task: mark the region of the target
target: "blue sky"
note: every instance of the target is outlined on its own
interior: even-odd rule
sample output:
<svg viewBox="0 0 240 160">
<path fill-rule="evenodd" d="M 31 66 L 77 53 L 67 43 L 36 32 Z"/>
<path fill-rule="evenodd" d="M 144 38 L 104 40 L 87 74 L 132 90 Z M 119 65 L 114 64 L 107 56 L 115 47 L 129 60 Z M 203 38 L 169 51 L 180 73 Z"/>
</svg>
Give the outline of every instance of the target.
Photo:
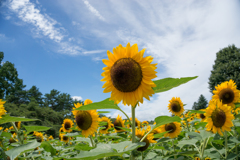
<svg viewBox="0 0 240 160">
<path fill-rule="evenodd" d="M 135 1 L 124 0 L 120 1 L 108 0 L 103 1 L 85 0 L 72 0 L 68 1 L 60 0 L 49 1 L 45 0 L 6 0 L 1 3 L 0 14 L 0 51 L 4 52 L 4 60 L 14 63 L 19 75 L 28 89 L 35 84 L 43 94 L 48 93 L 53 89 L 75 96 L 83 100 L 90 99 L 96 102 L 109 98 L 110 94 L 103 93 L 101 75 L 103 66 L 102 59 L 107 59 L 106 51 L 111 50 L 120 44 L 124 46 L 128 43 L 132 44 L 137 43 L 140 49 L 146 48 L 145 56 L 154 56 L 154 63 L 158 63 L 157 67 L 157 79 L 168 77 L 178 78 L 183 77 L 199 76 L 197 79 L 166 92 L 155 94 L 150 101 L 146 100 L 136 111 L 137 117 L 141 120 L 152 120 L 159 115 L 170 115 L 167 109 L 168 101 L 173 97 L 180 97 L 185 105 L 187 103 L 186 109 L 190 109 L 201 93 L 210 101 L 211 95 L 208 89 L 208 79 L 218 51 L 223 48 L 233 44 L 240 48 L 240 2 L 236 0 L 229 1 L 219 0 L 207 0 L 199 1 L 195 0 L 183 1 L 172 0 L 150 1 L 139 0 Z M 130 107 L 120 105 L 130 116 Z M 109 115 L 116 117 L 119 111 L 112 111 Z"/>
</svg>

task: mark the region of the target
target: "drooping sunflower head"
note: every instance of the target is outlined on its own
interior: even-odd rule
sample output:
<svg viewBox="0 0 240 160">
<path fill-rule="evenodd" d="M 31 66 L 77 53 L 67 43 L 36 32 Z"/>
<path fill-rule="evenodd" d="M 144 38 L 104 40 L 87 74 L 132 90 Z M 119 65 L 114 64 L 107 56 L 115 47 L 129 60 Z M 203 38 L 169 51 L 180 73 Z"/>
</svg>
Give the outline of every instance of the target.
<svg viewBox="0 0 240 160">
<path fill-rule="evenodd" d="M 156 73 L 155 69 L 157 64 L 150 64 L 154 59 L 150 56 L 143 58 L 143 56 L 145 49 L 144 49 L 139 52 L 137 44 L 130 46 L 129 42 L 125 48 L 121 44 L 115 48 L 113 48 L 113 54 L 109 51 L 107 51 L 108 56 L 109 60 L 103 59 L 103 63 L 107 66 L 103 68 L 104 72 L 101 74 L 104 78 L 100 81 L 106 81 L 103 86 L 104 90 L 103 93 L 111 92 L 110 100 L 112 100 L 116 103 L 123 101 L 123 105 L 128 105 L 135 106 L 137 103 L 137 101 L 143 103 L 143 97 L 149 100 L 149 96 L 153 96 L 151 95 L 154 94 L 152 87 L 156 87 L 152 79 L 156 77 Z"/>
<path fill-rule="evenodd" d="M 170 102 L 168 106 L 168 108 L 169 112 L 170 112 L 175 115 L 180 116 L 184 111 L 183 103 L 179 97 L 174 97 L 168 102 Z"/>
<path fill-rule="evenodd" d="M 19 129 L 21 128 L 21 121 L 17 122 L 15 122 L 15 126 Z"/>
<path fill-rule="evenodd" d="M 93 103 L 92 100 L 88 99 L 87 98 L 84 102 L 84 105 L 87 105 Z"/>
<path fill-rule="evenodd" d="M 201 113 L 197 113 L 196 117 L 199 119 L 201 119 L 201 122 L 205 121 L 206 117 L 206 113 Z M 200 111 L 204 111 L 205 112 L 205 109 L 201 109 Z"/>
<path fill-rule="evenodd" d="M 70 119 L 64 119 L 62 126 L 64 132 L 69 132 L 69 133 L 73 130 L 69 128 L 72 128 L 74 124 L 72 120 Z"/>
<path fill-rule="evenodd" d="M 78 108 L 82 106 L 82 103 L 79 103 L 75 104 L 74 102 L 75 109 L 73 106 L 72 111 L 72 112 L 74 116 L 74 119 L 76 114 L 77 114 L 78 110 L 74 110 L 77 108 Z"/>
<path fill-rule="evenodd" d="M 160 126 L 161 132 L 164 132 L 169 131 L 169 132 L 164 134 L 165 137 L 175 138 L 176 137 L 180 134 L 181 130 L 181 124 L 178 122 L 172 122 L 174 123 L 170 123 Z"/>
<path fill-rule="evenodd" d="M 121 116 L 119 114 L 118 116 L 113 124 L 114 124 L 115 131 L 117 132 L 121 132 L 125 131 L 118 127 L 120 127 L 124 128 L 125 127 L 124 124 L 125 120 L 122 120 Z"/>
<path fill-rule="evenodd" d="M 100 130 L 100 133 L 105 134 L 109 133 L 108 132 L 108 129 L 110 129 L 112 125 L 112 123 L 110 119 L 106 117 L 103 117 L 99 120 L 102 122 L 108 123 L 101 127 L 105 127 L 105 128 Z"/>
<path fill-rule="evenodd" d="M 209 104 L 208 108 L 206 110 L 206 118 L 205 122 L 207 122 L 206 129 L 207 127 L 207 131 L 211 131 L 214 133 L 218 132 L 221 136 L 223 136 L 223 132 L 222 134 L 221 129 L 224 133 L 225 129 L 227 131 L 231 131 L 231 127 L 233 126 L 232 120 L 234 119 L 234 115 L 231 112 L 232 108 L 226 104 L 221 104 L 223 103 L 219 100 L 216 100 L 214 99 L 210 101 Z"/>
<path fill-rule="evenodd" d="M 240 96 L 240 92 L 237 88 L 236 83 L 232 80 L 228 80 L 230 81 L 226 81 L 217 86 L 215 86 L 215 89 L 217 89 L 213 91 L 214 95 L 213 94 L 212 99 L 214 99 L 222 101 L 223 104 L 227 104 L 227 105 L 232 107 L 233 109 L 235 106 L 234 102 L 235 103 L 237 103 L 239 100 Z"/>
<path fill-rule="evenodd" d="M 82 131 L 82 136 L 83 134 L 86 138 L 87 137 L 97 131 L 98 125 L 99 121 L 98 123 L 98 118 L 99 116 L 97 112 L 95 111 L 97 110 L 89 110 L 85 111 L 81 110 L 77 112 L 76 111 L 75 119 L 76 125 L 77 123 L 77 128 Z"/>
<path fill-rule="evenodd" d="M 147 143 L 144 145 L 146 146 L 140 147 L 136 150 L 140 151 L 144 151 L 149 147 L 150 143 L 156 143 L 156 141 L 152 139 L 154 138 L 154 137 L 152 133 L 151 133 L 148 135 L 147 136 L 142 142 L 143 142 Z M 146 130 L 144 129 L 140 130 L 142 129 L 136 129 L 135 134 L 140 140 L 143 138 L 146 132 Z"/>
</svg>

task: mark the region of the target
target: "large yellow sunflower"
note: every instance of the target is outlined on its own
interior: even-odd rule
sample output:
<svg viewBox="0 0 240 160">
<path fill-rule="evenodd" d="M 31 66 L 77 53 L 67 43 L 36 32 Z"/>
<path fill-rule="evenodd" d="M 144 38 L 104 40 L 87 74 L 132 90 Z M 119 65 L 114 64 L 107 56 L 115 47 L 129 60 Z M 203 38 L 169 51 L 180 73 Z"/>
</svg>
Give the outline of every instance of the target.
<svg viewBox="0 0 240 160">
<path fill-rule="evenodd" d="M 174 97 L 168 102 L 170 102 L 168 106 L 168 108 L 169 112 L 170 112 L 175 115 L 180 116 L 184 111 L 183 103 L 179 97 Z"/>
<path fill-rule="evenodd" d="M 69 133 L 73 130 L 69 128 L 72 128 L 74 124 L 72 120 L 70 119 L 64 119 L 62 126 L 64 132 L 69 132 Z"/>
<path fill-rule="evenodd" d="M 99 120 L 102 122 L 107 122 L 107 124 L 102 127 L 106 127 L 105 128 L 100 130 L 100 133 L 105 134 L 109 133 L 108 132 L 108 129 L 110 129 L 112 125 L 112 123 L 110 119 L 106 117 L 103 117 Z"/>
<path fill-rule="evenodd" d="M 98 112 L 95 111 L 97 110 L 90 110 L 82 111 L 84 110 L 80 110 L 73 116 L 75 117 L 75 121 L 77 125 L 78 130 L 80 130 L 82 131 L 82 135 L 86 136 L 84 137 L 89 137 L 87 136 L 91 135 L 96 132 L 99 125 L 98 126 L 99 121 L 98 123 L 98 116 L 99 118 Z"/>
<path fill-rule="evenodd" d="M 7 111 L 5 109 L 3 105 L 5 102 L 4 100 L 3 102 L 1 98 L 0 100 L 0 120 L 2 117 L 2 115 L 5 115 Z"/>
<path fill-rule="evenodd" d="M 233 103 L 237 103 L 239 100 L 240 96 L 240 92 L 237 88 L 236 83 L 232 80 L 228 80 L 230 81 L 226 81 L 217 86 L 215 86 L 215 89 L 217 89 L 213 91 L 214 95 L 213 94 L 212 99 L 217 99 L 215 100 L 219 99 L 224 104 L 228 104 L 226 105 L 233 107 L 231 108 L 235 108 L 235 104 Z"/>
<path fill-rule="evenodd" d="M 103 63 L 107 66 L 103 68 L 104 72 L 101 74 L 104 78 L 100 81 L 107 81 L 103 86 L 104 90 L 103 93 L 111 92 L 110 100 L 112 100 L 116 103 L 123 101 L 123 105 L 128 105 L 135 106 L 139 100 L 139 102 L 143 103 L 143 97 L 149 100 L 149 96 L 153 96 L 154 92 L 152 88 L 156 86 L 152 79 L 156 77 L 156 71 L 153 71 L 157 68 L 156 65 L 158 64 L 150 64 L 154 59 L 150 56 L 143 58 L 143 56 L 145 49 L 144 49 L 139 52 L 137 44 L 130 46 L 129 42 L 125 48 L 121 44 L 115 48 L 113 48 L 113 54 L 108 50 L 107 53 L 109 60 L 103 58 Z"/>
<path fill-rule="evenodd" d="M 170 123 L 160 126 L 161 132 L 164 132 L 169 131 L 169 132 L 164 134 L 165 137 L 175 138 L 176 137 L 180 134 L 181 130 L 181 124 L 178 122 L 172 122 L 174 123 Z"/>
<path fill-rule="evenodd" d="M 209 103 L 209 105 L 207 109 L 206 110 L 206 118 L 205 122 L 207 122 L 206 129 L 207 127 L 207 131 L 211 131 L 214 133 L 218 132 L 222 137 L 223 135 L 224 134 L 220 131 L 222 130 L 223 132 L 226 131 L 231 131 L 231 128 L 229 128 L 233 126 L 232 120 L 235 118 L 231 112 L 232 108 L 226 104 L 224 104 L 219 100 L 212 99 Z"/>
<path fill-rule="evenodd" d="M 199 119 L 201 119 L 201 122 L 205 121 L 206 117 L 206 113 L 201 113 L 197 113 L 196 117 Z M 200 111 L 204 111 L 205 112 L 207 110 L 205 109 L 200 109 Z"/>
<path fill-rule="evenodd" d="M 152 133 L 151 133 L 148 135 L 147 136 L 142 142 L 143 142 L 147 143 L 144 145 L 146 146 L 140 147 L 136 150 L 140 151 L 144 151 L 149 147 L 150 143 L 156 143 L 156 141 L 152 139 L 154 138 L 154 137 Z M 136 129 L 135 135 L 141 140 L 144 136 L 146 132 L 146 130 L 144 129 L 140 130 L 142 129 Z"/>
<path fill-rule="evenodd" d="M 124 127 L 125 120 L 122 120 L 121 116 L 119 114 L 114 123 L 114 127 L 116 132 L 121 132 L 125 131 L 120 128 L 118 127 L 120 127 L 124 128 L 125 126 Z"/>
</svg>

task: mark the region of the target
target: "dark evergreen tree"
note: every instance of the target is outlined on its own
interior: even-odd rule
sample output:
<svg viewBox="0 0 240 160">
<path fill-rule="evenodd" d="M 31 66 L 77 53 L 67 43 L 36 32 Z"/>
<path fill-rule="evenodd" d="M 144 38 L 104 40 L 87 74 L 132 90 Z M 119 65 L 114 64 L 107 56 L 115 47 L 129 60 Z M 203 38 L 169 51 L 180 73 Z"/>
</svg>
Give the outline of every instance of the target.
<svg viewBox="0 0 240 160">
<path fill-rule="evenodd" d="M 215 86 L 222 83 L 222 82 L 227 81 L 231 79 L 236 83 L 237 87 L 237 89 L 240 89 L 240 49 L 233 45 L 225 48 L 216 53 L 217 58 L 216 56 L 215 64 L 213 65 L 213 69 L 211 72 L 211 74 L 209 80 L 209 87 L 211 94 L 214 89 L 215 91 Z"/>
<path fill-rule="evenodd" d="M 41 106 L 43 106 L 43 101 L 42 94 L 36 86 L 32 86 L 27 92 L 27 97 L 29 102 L 34 101 L 35 101 Z"/>
<path fill-rule="evenodd" d="M 194 110 L 198 110 L 207 108 L 208 102 L 205 97 L 201 94 L 198 100 L 198 102 L 194 102 L 192 109 Z"/>
<path fill-rule="evenodd" d="M 53 88 L 50 92 L 50 94 L 45 94 L 44 97 L 44 102 L 45 106 L 52 108 L 53 110 L 57 108 L 58 102 L 58 96 L 60 92 L 54 89 Z"/>
</svg>

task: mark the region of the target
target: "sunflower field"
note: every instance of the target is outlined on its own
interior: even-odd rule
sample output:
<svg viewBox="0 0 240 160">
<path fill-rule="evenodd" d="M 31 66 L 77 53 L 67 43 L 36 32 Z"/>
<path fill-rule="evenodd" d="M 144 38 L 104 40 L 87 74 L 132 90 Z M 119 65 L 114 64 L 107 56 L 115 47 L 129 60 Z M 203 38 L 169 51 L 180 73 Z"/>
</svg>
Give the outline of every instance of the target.
<svg viewBox="0 0 240 160">
<path fill-rule="evenodd" d="M 0 127 L 0 158 L 4 160 L 19 160 L 23 159 L 30 160 L 96 160 L 175 160 L 199 160 L 222 159 L 235 160 L 240 159 L 239 144 L 240 146 L 240 113 L 240 92 L 233 80 L 225 81 L 215 87 L 212 98 L 209 102 L 207 108 L 203 110 L 188 110 L 184 109 L 185 104 L 181 101 L 180 97 L 172 97 L 167 107 L 173 116 L 160 116 L 155 118 L 154 123 L 150 123 L 147 121 L 140 122 L 135 114 L 145 99 L 149 100 L 154 93 L 158 93 L 166 91 L 197 78 L 198 77 L 168 78 L 152 80 L 157 77 L 155 71 L 157 64 L 152 64 L 153 58 L 152 56 L 143 57 L 145 49 L 138 51 L 137 43 L 132 46 L 128 43 L 126 47 L 120 45 L 113 49 L 113 53 L 107 50 L 108 60 L 104 59 L 103 62 L 106 66 L 102 74 L 103 78 L 101 81 L 105 82 L 102 88 L 104 93 L 111 92 L 111 97 L 99 102 L 93 102 L 89 99 L 86 99 L 83 104 L 77 103 L 72 110 L 75 119 L 64 119 L 57 138 L 53 138 L 52 135 L 46 135 L 44 132 L 50 129 L 50 127 L 38 126 L 25 126 L 20 122 L 38 121 L 38 119 L 30 119 L 23 117 L 12 117 L 4 108 L 4 101 L 0 100 L 0 125 L 10 123 L 12 127 L 8 128 Z M 118 109 L 125 117 L 118 115 L 115 121 L 111 121 L 108 117 L 99 117 L 99 114 L 110 113 L 102 110 Z M 131 115 L 127 115 L 118 105 L 120 102 L 131 107 Z"/>
</svg>

